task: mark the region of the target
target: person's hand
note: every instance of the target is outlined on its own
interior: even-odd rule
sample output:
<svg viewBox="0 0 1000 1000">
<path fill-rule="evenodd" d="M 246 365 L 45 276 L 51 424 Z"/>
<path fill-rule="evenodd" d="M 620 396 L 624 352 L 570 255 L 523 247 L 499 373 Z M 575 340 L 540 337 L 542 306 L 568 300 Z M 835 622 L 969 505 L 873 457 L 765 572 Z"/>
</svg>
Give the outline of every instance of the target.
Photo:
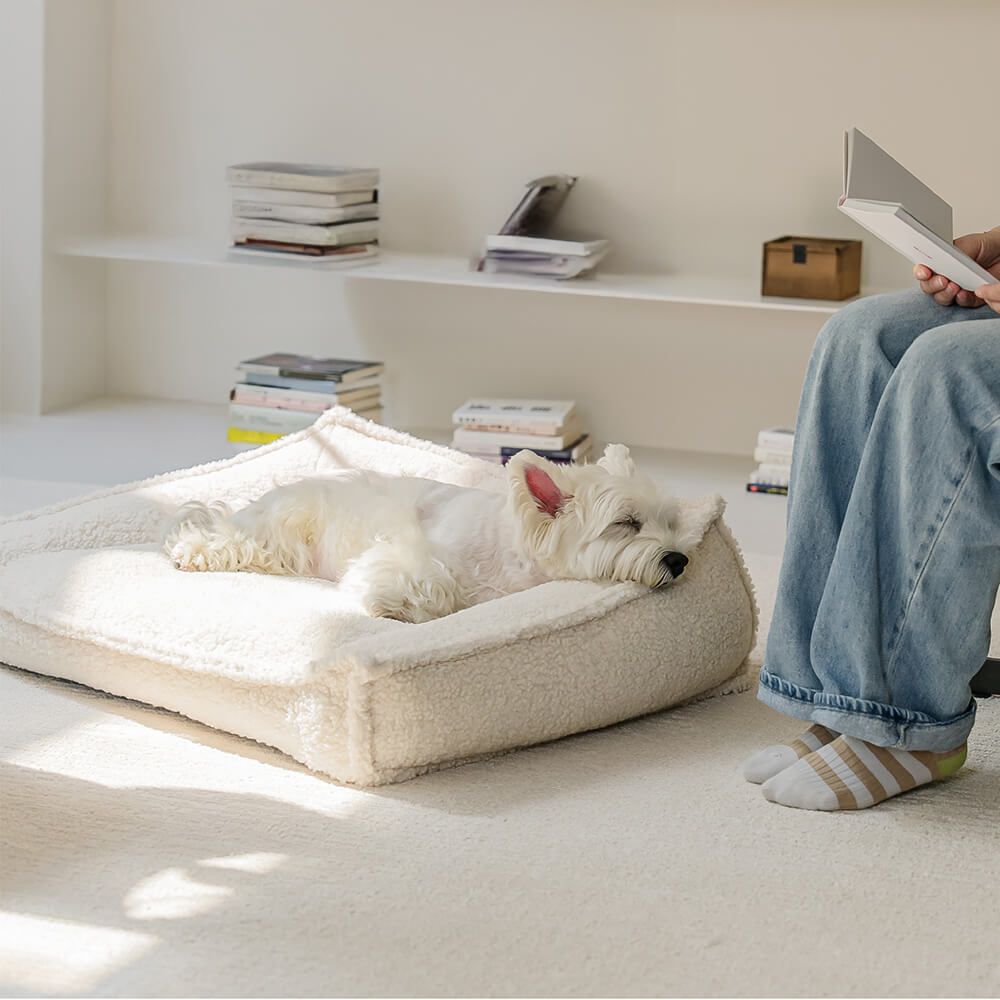
<svg viewBox="0 0 1000 1000">
<path fill-rule="evenodd" d="M 914 276 L 918 281 L 922 290 L 940 304 L 946 306 L 956 304 L 962 307 L 974 308 L 987 304 L 1000 314 L 1000 284 L 985 284 L 972 291 L 966 290 L 944 276 L 934 272 L 925 265 L 919 264 L 914 267 Z M 1000 279 L 1000 225 L 986 232 L 959 237 L 954 242 L 955 246 L 996 277 Z"/>
</svg>

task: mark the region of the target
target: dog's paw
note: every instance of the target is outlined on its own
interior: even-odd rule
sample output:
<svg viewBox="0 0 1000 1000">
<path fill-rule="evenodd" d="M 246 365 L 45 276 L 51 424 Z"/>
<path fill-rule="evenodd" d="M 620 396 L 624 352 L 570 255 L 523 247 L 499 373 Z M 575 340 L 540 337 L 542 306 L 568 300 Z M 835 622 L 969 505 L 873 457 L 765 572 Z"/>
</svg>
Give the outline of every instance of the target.
<svg viewBox="0 0 1000 1000">
<path fill-rule="evenodd" d="M 176 569 L 188 572 L 206 572 L 211 568 L 205 553 L 201 547 L 194 545 L 189 542 L 178 542 L 169 548 L 167 552 L 172 564 Z"/>
<path fill-rule="evenodd" d="M 429 620 L 416 615 L 416 609 L 406 608 L 399 606 L 392 607 L 376 602 L 364 606 L 365 613 L 371 617 L 382 618 L 409 623 L 415 623 L 420 621 Z"/>
</svg>

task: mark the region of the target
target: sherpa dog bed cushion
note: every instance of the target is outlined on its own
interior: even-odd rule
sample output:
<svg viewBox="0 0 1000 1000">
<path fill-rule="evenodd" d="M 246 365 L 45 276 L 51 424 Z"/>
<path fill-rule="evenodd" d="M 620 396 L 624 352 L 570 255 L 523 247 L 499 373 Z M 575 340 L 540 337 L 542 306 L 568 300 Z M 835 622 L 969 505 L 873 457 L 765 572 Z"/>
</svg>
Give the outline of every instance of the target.
<svg viewBox="0 0 1000 1000">
<path fill-rule="evenodd" d="M 327 581 L 240 573 L 182 573 L 173 568 L 159 545 L 165 523 L 179 504 L 194 499 L 246 504 L 279 483 L 350 467 L 424 477 L 503 491 L 506 478 L 499 467 L 366 421 L 342 408 L 333 408 L 308 429 L 238 457 L 107 490 L 0 522 L 0 660 L 27 670 L 66 679 L 183 714 L 214 727 L 276 747 L 316 771 L 362 786 L 402 780 L 428 770 L 606 725 L 707 694 L 746 687 L 746 661 L 755 641 L 757 610 L 741 554 L 722 518 L 723 502 L 718 495 L 683 503 L 682 518 L 701 540 L 678 582 L 655 592 L 638 585 L 558 580 L 419 625 L 360 616 Z"/>
</svg>

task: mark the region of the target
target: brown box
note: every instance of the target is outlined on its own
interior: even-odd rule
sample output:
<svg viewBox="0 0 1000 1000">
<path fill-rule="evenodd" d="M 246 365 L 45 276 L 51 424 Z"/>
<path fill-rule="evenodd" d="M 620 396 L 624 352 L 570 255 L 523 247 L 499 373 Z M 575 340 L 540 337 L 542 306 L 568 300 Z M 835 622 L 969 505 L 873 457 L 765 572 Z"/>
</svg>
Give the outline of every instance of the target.
<svg viewBox="0 0 1000 1000">
<path fill-rule="evenodd" d="M 794 236 L 785 236 L 763 244 L 762 295 L 839 300 L 858 294 L 860 289 L 861 255 L 861 240 L 832 239 Z"/>
</svg>

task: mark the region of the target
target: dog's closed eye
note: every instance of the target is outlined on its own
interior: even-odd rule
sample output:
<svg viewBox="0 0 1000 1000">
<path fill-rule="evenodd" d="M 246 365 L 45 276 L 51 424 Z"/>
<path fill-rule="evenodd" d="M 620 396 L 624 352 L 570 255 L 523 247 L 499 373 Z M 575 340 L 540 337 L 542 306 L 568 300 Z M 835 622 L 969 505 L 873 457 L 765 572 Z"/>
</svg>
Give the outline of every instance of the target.
<svg viewBox="0 0 1000 1000">
<path fill-rule="evenodd" d="M 637 534 L 642 528 L 642 522 L 634 515 L 627 515 L 613 522 L 611 528 L 623 529 Z"/>
</svg>

